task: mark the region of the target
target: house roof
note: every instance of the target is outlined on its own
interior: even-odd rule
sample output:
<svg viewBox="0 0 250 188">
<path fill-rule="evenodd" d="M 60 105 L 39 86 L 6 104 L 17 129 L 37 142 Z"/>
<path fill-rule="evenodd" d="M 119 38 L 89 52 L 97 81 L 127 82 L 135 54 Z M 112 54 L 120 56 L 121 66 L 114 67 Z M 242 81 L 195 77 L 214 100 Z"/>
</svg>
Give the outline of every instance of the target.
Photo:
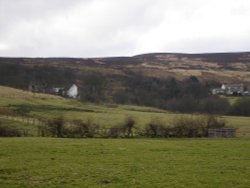
<svg viewBox="0 0 250 188">
<path fill-rule="evenodd" d="M 243 87 L 245 85 L 241 84 L 222 84 L 225 85 L 227 87 Z"/>
</svg>

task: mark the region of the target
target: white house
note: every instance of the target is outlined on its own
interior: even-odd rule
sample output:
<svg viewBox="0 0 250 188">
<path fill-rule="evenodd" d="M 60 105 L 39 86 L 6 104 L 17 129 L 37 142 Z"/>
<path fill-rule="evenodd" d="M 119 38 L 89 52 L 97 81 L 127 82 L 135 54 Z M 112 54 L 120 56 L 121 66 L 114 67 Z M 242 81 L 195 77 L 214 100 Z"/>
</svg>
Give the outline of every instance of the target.
<svg viewBox="0 0 250 188">
<path fill-rule="evenodd" d="M 244 91 L 244 85 L 242 84 L 223 84 L 221 87 L 221 89 L 223 89 L 225 94 L 228 95 L 242 95 Z"/>
<path fill-rule="evenodd" d="M 67 96 L 71 98 L 78 98 L 78 88 L 74 83 L 69 89 L 67 92 Z"/>
</svg>

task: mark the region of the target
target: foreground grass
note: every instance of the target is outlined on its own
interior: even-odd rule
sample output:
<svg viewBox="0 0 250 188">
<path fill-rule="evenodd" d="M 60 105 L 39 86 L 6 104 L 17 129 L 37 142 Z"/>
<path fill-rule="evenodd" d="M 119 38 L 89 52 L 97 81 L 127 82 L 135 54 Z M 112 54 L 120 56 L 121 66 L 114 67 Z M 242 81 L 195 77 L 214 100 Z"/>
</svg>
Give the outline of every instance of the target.
<svg viewBox="0 0 250 188">
<path fill-rule="evenodd" d="M 193 187 L 248 187 L 250 183 L 250 149 L 250 139 L 184 139 L 172 140 L 136 139 L 73 139 L 39 138 L 0 138 L 0 187 Z"/>
</svg>

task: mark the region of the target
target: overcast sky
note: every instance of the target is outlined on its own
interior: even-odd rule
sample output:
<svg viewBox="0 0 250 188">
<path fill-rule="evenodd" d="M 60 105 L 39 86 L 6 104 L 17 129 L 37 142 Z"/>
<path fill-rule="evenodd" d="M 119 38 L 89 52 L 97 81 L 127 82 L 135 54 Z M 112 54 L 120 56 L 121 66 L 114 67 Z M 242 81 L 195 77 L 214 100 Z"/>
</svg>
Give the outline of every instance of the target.
<svg viewBox="0 0 250 188">
<path fill-rule="evenodd" d="M 181 52 L 194 53 L 209 52 L 250 51 L 250 0 L 0 0 L 0 56 L 58 57 L 92 57 L 115 56 L 127 56 L 151 52 Z"/>
</svg>

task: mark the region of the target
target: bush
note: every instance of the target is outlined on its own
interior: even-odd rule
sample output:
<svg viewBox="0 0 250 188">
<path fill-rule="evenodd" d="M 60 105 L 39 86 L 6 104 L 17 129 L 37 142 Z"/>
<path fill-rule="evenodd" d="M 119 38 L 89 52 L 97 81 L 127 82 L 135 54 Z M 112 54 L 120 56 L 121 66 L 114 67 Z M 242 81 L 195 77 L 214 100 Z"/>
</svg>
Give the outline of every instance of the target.
<svg viewBox="0 0 250 188">
<path fill-rule="evenodd" d="M 91 138 L 95 137 L 99 128 L 99 126 L 93 123 L 91 119 L 88 119 L 87 122 L 83 122 L 79 120 L 77 120 L 73 121 L 73 133 L 71 137 L 76 137 L 87 138 Z"/>
<path fill-rule="evenodd" d="M 87 122 L 83 122 L 79 120 L 76 120 L 70 123 L 65 124 L 65 120 L 61 117 L 52 120 L 45 126 L 40 126 L 40 135 L 43 136 L 66 137 L 73 138 L 92 138 L 99 137 L 122 138 L 127 137 L 142 136 L 155 138 L 158 137 L 162 138 L 175 137 L 203 137 L 208 135 L 208 129 L 213 128 L 221 128 L 226 126 L 226 122 L 220 120 L 214 116 L 210 115 L 211 116 L 184 116 L 177 118 L 173 121 L 171 126 L 167 126 L 162 122 L 158 119 L 152 119 L 151 122 L 146 125 L 144 129 L 138 130 L 135 126 L 135 120 L 131 117 L 126 117 L 124 124 L 114 126 L 108 129 L 100 129 L 100 127 L 92 122 L 89 118 Z"/>
<path fill-rule="evenodd" d="M 124 137 L 124 132 L 125 132 L 123 127 L 121 126 L 114 126 L 110 128 L 107 133 L 107 137 L 116 138 L 120 137 Z"/>
<path fill-rule="evenodd" d="M 133 129 L 135 129 L 135 121 L 132 116 L 127 116 L 125 119 L 124 124 L 120 125 L 118 125 L 114 126 L 109 129 L 107 135 L 105 136 L 114 138 L 123 137 L 132 137 L 134 136 Z"/>
<path fill-rule="evenodd" d="M 0 137 L 19 137 L 23 135 L 25 133 L 23 133 L 19 130 L 15 128 L 6 126 L 0 121 Z"/>
<path fill-rule="evenodd" d="M 226 122 L 224 120 L 220 120 L 214 116 L 211 115 L 207 117 L 206 121 L 206 125 L 208 129 L 213 128 L 222 128 L 226 126 Z"/>
<path fill-rule="evenodd" d="M 64 127 L 65 121 L 63 117 L 57 117 L 53 119 L 48 121 L 43 125 L 40 125 L 39 128 L 39 135 L 42 136 L 49 136 L 58 137 L 62 137 L 64 136 L 63 131 L 64 133 Z"/>
<path fill-rule="evenodd" d="M 175 120 L 174 120 L 172 129 L 173 135 L 175 135 L 177 137 L 202 137 L 207 136 L 208 132 L 208 129 L 213 128 L 221 128 L 226 126 L 226 122 L 222 120 L 220 120 L 214 116 L 212 115 L 208 116 L 192 117 L 182 117 Z"/>
<path fill-rule="evenodd" d="M 177 118 L 172 122 L 172 126 L 167 126 L 157 119 L 153 119 L 145 128 L 145 136 L 148 137 L 166 137 L 164 138 L 173 137 L 202 137 L 207 136 L 209 127 L 210 128 L 221 128 L 225 126 L 226 124 L 223 120 L 219 120 L 214 116 L 201 116 L 197 117 L 193 116 L 185 116 Z"/>
<path fill-rule="evenodd" d="M 203 117 L 182 117 L 174 120 L 173 123 L 172 131 L 176 137 L 201 137 L 207 135 L 206 122 Z"/>
<path fill-rule="evenodd" d="M 129 116 L 127 116 L 125 120 L 125 122 L 123 126 L 122 126 L 125 137 L 132 137 L 133 135 L 133 130 L 135 127 L 135 119 L 134 121 L 133 117 Z"/>
<path fill-rule="evenodd" d="M 88 119 L 87 122 L 84 122 L 80 120 L 75 120 L 66 124 L 66 122 L 63 117 L 59 117 L 52 120 L 48 121 L 48 123 L 39 127 L 39 134 L 42 136 L 64 137 L 73 138 L 90 138 L 97 137 L 98 135 L 99 126 L 95 124 L 90 120 L 92 119 Z"/>
<path fill-rule="evenodd" d="M 167 135 L 166 132 L 167 129 L 162 122 L 158 119 L 152 119 L 150 123 L 146 125 L 145 131 L 145 135 L 149 137 L 165 137 Z"/>
</svg>

